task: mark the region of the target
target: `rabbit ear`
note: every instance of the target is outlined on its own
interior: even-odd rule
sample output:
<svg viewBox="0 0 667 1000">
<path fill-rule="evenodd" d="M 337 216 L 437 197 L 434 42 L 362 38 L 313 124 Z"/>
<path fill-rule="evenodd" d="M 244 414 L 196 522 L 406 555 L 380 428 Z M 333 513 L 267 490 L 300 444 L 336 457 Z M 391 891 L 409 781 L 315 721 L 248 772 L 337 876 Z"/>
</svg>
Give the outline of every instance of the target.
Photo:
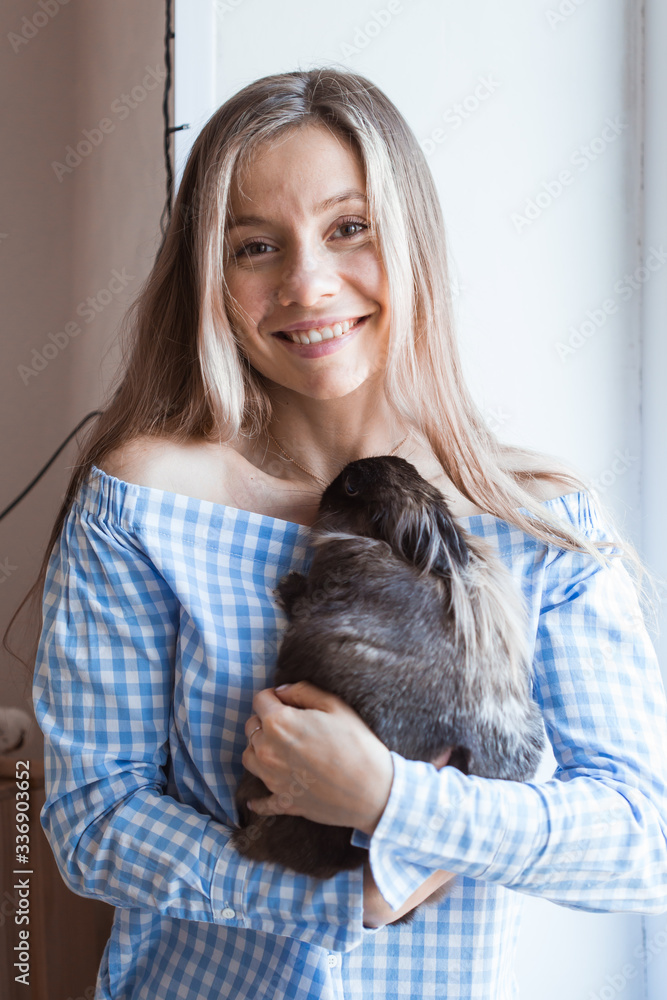
<svg viewBox="0 0 667 1000">
<path fill-rule="evenodd" d="M 383 538 L 388 541 L 397 553 L 423 571 L 449 577 L 453 568 L 463 568 L 468 564 L 469 553 L 463 537 L 446 507 L 436 502 L 428 506 L 412 505 L 401 508 L 395 518 L 391 510 L 384 512 L 381 525 L 377 524 Z"/>
<path fill-rule="evenodd" d="M 288 616 L 292 615 L 295 602 L 305 593 L 307 582 L 304 575 L 295 571 L 292 571 L 282 578 L 274 592 L 277 594 L 277 603 L 281 606 Z"/>
</svg>

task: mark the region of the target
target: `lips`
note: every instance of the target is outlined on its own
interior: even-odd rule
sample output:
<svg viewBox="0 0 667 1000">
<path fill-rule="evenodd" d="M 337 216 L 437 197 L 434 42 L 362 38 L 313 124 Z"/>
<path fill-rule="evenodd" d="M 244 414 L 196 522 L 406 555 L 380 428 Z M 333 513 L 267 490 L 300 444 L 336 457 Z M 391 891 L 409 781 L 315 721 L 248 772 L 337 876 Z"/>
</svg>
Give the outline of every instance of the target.
<svg viewBox="0 0 667 1000">
<path fill-rule="evenodd" d="M 332 323 L 328 325 L 315 326 L 291 331 L 278 331 L 272 335 L 299 345 L 307 346 L 336 338 L 344 337 L 348 332 L 356 327 L 365 317 L 356 318 Z"/>
<path fill-rule="evenodd" d="M 360 333 L 369 317 L 364 315 L 351 325 L 347 333 L 314 342 L 305 344 L 295 342 L 286 334 L 279 332 L 273 335 L 284 345 L 286 350 L 294 353 L 303 359 L 316 358 L 333 353 L 344 347 Z"/>
</svg>

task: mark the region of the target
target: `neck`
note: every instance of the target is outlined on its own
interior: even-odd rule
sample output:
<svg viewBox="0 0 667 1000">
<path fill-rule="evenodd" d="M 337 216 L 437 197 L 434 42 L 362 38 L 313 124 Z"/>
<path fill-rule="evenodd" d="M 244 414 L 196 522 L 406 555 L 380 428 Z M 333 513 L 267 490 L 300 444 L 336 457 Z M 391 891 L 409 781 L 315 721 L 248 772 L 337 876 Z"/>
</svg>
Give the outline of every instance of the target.
<svg viewBox="0 0 667 1000">
<path fill-rule="evenodd" d="M 273 415 L 268 430 L 290 457 L 326 482 L 330 482 L 347 463 L 363 457 L 387 454 L 394 449 L 408 433 L 409 427 L 398 419 L 389 406 L 383 394 L 355 391 L 337 399 L 315 399 L 278 388 L 272 395 Z M 292 471 L 300 477 L 305 474 L 294 466 Z M 270 449 L 276 453 L 275 445 L 269 441 Z"/>
</svg>

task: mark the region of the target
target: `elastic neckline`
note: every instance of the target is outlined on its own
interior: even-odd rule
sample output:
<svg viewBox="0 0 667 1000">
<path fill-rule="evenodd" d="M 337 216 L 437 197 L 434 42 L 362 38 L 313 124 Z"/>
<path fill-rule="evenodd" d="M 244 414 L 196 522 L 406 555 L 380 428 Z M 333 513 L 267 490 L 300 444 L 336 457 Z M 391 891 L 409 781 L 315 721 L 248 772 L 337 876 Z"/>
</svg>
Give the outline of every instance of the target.
<svg viewBox="0 0 667 1000">
<path fill-rule="evenodd" d="M 207 508 L 212 512 L 217 510 L 222 512 L 231 511 L 235 515 L 243 514 L 251 520 L 266 521 L 295 528 L 301 532 L 310 534 L 312 527 L 298 522 L 294 522 L 253 511 L 246 510 L 188 495 L 162 489 L 155 487 L 150 487 L 128 482 L 111 475 L 98 467 L 93 463 L 90 470 L 104 479 L 120 484 L 122 488 L 138 495 L 142 492 L 172 498 L 176 501 L 190 501 Z M 456 516 L 456 521 L 467 521 L 477 518 L 481 519 L 488 518 L 494 521 L 503 520 L 488 512 Z M 579 497 L 584 491 L 574 491 L 541 501 L 541 506 L 563 501 L 570 497 Z M 519 511 L 529 512 L 523 507 L 519 507 Z"/>
</svg>

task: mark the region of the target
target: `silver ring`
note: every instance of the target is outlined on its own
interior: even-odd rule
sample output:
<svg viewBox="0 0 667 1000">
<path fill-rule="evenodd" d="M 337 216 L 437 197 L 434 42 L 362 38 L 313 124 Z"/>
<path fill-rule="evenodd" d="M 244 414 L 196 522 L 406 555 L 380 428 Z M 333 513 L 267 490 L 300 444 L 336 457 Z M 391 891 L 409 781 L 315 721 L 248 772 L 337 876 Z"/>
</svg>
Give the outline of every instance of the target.
<svg viewBox="0 0 667 1000">
<path fill-rule="evenodd" d="M 252 735 L 263 728 L 260 722 L 260 725 L 256 727 L 256 728 L 252 730 L 248 737 L 248 745 L 254 749 L 254 745 L 253 747 L 251 740 L 252 740 Z"/>
</svg>

